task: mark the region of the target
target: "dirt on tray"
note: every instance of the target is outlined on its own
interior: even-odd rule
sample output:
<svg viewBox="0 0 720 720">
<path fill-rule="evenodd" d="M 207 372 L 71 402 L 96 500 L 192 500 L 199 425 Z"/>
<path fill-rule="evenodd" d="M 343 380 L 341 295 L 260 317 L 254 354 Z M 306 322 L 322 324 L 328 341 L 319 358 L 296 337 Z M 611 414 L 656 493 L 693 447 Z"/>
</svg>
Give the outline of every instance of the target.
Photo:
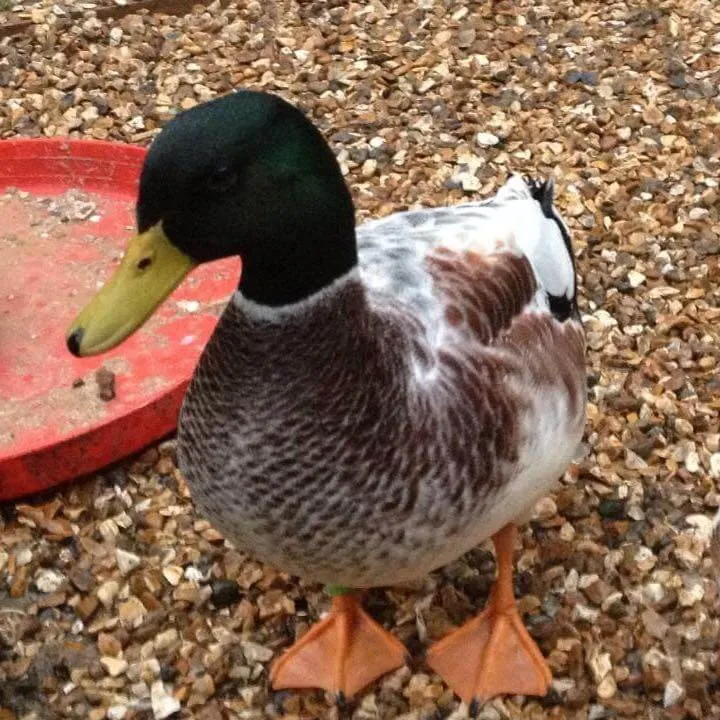
<svg viewBox="0 0 720 720">
<path fill-rule="evenodd" d="M 118 260 L 121 252 L 117 245 L 102 236 L 102 207 L 109 199 L 73 188 L 61 194 L 47 196 L 8 187 L 0 196 L 0 426 L 0 448 L 10 445 L 19 432 L 63 421 L 69 430 L 104 416 L 106 409 L 103 402 L 93 396 L 90 387 L 77 391 L 43 368 L 47 365 L 48 339 L 57 338 L 60 351 L 64 351 L 64 334 L 78 297 L 90 297 Z"/>
<path fill-rule="evenodd" d="M 54 228 L 55 218 L 63 223 L 89 221 L 95 223 L 99 222 L 98 205 L 91 194 L 72 188 L 60 194 L 49 196 L 43 196 L 11 187 L 5 189 L 0 198 L 0 207 L 10 203 L 15 200 L 21 201 L 32 216 L 31 224 L 35 226 L 42 225 L 45 232 L 51 232 Z M 36 205 L 37 215 L 27 206 L 31 204 Z"/>
</svg>

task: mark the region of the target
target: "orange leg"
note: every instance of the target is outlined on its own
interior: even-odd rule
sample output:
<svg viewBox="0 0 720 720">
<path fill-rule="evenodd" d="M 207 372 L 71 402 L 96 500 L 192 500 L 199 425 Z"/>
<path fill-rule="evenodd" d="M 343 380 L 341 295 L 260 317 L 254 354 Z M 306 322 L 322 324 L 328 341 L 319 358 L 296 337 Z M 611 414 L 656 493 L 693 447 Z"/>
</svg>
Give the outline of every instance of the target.
<svg viewBox="0 0 720 720">
<path fill-rule="evenodd" d="M 393 635 L 386 631 L 363 611 L 357 599 L 350 594 L 334 595 L 330 614 L 314 626 L 274 663 L 270 676 L 273 688 L 321 688 L 337 695 L 342 699 L 350 697 L 380 676 L 403 665 L 406 657 L 406 648 Z"/>
<path fill-rule="evenodd" d="M 517 535 L 517 526 L 509 524 L 493 537 L 497 559 L 498 575 L 486 608 L 481 614 L 433 646 L 427 654 L 428 665 L 473 709 L 477 710 L 479 703 L 501 694 L 546 695 L 552 679 L 551 672 L 539 649 L 526 630 L 517 610 L 512 587 L 513 551 Z"/>
</svg>

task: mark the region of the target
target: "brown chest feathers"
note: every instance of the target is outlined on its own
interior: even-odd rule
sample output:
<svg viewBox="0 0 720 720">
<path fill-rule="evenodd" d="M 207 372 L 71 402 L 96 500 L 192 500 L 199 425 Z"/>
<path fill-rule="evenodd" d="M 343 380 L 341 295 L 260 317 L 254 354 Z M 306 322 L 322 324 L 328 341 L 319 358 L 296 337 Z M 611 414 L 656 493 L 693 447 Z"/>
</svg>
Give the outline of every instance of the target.
<svg viewBox="0 0 720 720">
<path fill-rule="evenodd" d="M 214 524 L 241 549 L 285 571 L 321 581 L 361 586 L 382 584 L 420 575 L 449 561 L 489 535 L 502 514 L 492 510 L 520 466 L 533 400 L 526 396 L 528 380 L 547 390 L 563 382 L 561 373 L 544 373 L 539 357 L 563 343 L 554 330 L 545 329 L 522 341 L 522 352 L 458 353 L 443 351 L 438 355 L 428 346 L 421 323 L 397 308 L 379 312 L 369 307 L 361 284 L 352 280 L 327 299 L 281 323 L 252 316 L 231 302 L 204 354 L 185 400 L 180 429 L 180 460 L 196 502 Z M 581 341 L 570 353 L 583 352 Z"/>
</svg>

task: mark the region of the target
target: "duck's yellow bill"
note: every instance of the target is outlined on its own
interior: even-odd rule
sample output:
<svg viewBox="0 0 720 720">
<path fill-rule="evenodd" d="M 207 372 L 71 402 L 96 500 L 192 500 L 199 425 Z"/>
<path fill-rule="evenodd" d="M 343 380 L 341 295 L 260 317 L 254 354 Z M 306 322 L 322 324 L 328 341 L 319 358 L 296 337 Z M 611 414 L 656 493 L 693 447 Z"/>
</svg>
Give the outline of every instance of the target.
<svg viewBox="0 0 720 720">
<path fill-rule="evenodd" d="M 161 303 L 177 286 L 196 264 L 191 258 L 171 244 L 162 229 L 160 223 L 145 232 L 137 235 L 131 240 L 119 267 L 114 274 L 81 312 L 67 333 L 67 344 L 70 351 L 76 356 L 86 356 L 104 352 L 118 345 L 141 326 Z"/>
</svg>

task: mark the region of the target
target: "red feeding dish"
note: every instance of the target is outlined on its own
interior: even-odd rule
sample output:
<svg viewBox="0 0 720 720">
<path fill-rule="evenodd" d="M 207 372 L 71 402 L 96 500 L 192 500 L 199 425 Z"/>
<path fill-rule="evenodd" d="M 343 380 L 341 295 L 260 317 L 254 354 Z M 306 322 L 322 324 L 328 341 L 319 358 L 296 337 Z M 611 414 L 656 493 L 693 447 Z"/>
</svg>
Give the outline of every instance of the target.
<svg viewBox="0 0 720 720">
<path fill-rule="evenodd" d="M 0 141 L 0 501 L 27 495 L 99 469 L 142 448 L 174 430 L 188 380 L 228 298 L 238 283 L 240 260 L 227 260 L 201 266 L 168 298 L 144 327 L 119 347 L 102 356 L 78 359 L 66 351 L 65 334 L 72 320 L 117 265 L 134 227 L 134 205 L 145 149 L 114 143 L 54 138 Z M 114 375 L 114 398 L 110 399 L 112 380 Z"/>
</svg>

